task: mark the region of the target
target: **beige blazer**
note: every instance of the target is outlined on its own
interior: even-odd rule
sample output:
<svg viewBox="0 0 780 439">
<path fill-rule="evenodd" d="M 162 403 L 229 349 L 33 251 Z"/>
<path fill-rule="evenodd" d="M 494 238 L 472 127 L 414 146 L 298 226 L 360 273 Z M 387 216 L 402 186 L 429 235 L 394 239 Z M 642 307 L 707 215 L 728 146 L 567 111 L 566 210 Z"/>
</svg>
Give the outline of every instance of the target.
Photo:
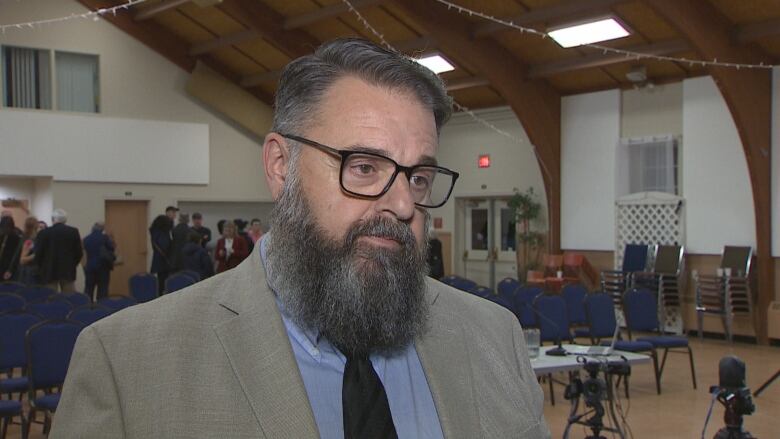
<svg viewBox="0 0 780 439">
<path fill-rule="evenodd" d="M 235 269 L 148 303 L 128 308 L 85 329 L 77 341 L 50 437 L 54 439 L 95 438 L 315 438 L 319 436 L 300 373 L 272 292 L 268 287 L 258 250 Z M 550 436 L 542 413 L 543 395 L 529 363 L 520 326 L 512 314 L 496 305 L 429 279 L 427 296 L 431 304 L 430 330 L 415 342 L 430 387 L 444 434 L 446 438 L 541 438 Z"/>
</svg>

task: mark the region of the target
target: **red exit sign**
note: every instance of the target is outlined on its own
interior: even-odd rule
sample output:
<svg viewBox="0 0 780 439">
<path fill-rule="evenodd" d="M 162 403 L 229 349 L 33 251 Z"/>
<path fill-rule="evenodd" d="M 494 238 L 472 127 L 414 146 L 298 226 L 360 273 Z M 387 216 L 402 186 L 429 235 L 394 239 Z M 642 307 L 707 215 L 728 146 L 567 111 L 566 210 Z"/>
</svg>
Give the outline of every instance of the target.
<svg viewBox="0 0 780 439">
<path fill-rule="evenodd" d="M 486 168 L 490 167 L 491 162 L 490 159 L 490 155 L 486 154 L 484 155 L 480 155 L 478 159 L 478 167 L 481 168 Z"/>
</svg>

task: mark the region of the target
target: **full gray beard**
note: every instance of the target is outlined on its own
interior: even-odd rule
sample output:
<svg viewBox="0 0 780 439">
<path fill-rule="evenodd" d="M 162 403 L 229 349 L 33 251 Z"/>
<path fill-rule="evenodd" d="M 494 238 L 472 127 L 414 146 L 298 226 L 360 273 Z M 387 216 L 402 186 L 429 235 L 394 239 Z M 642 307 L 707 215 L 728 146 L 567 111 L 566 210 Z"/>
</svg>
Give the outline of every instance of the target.
<svg viewBox="0 0 780 439">
<path fill-rule="evenodd" d="M 276 291 L 285 311 L 294 322 L 304 329 L 317 331 L 343 352 L 381 352 L 392 353 L 405 347 L 425 329 L 428 318 L 428 304 L 425 298 L 425 277 L 428 273 L 427 260 L 427 245 L 419 246 L 409 225 L 384 217 L 378 217 L 355 222 L 341 241 L 328 238 L 313 216 L 296 178 L 288 179 L 286 186 L 271 215 L 271 226 L 267 244 L 266 269 L 269 283 Z M 390 237 L 400 243 L 400 249 L 378 248 L 359 243 L 358 237 L 372 235 Z M 426 233 L 429 226 L 426 220 Z"/>
</svg>

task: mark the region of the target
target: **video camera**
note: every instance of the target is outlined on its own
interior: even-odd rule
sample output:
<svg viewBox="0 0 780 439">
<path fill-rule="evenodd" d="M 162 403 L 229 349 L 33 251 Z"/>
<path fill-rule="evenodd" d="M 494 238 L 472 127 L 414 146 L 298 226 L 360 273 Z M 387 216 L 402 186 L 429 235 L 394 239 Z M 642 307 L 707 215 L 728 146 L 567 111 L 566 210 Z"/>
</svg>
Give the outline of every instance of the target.
<svg viewBox="0 0 780 439">
<path fill-rule="evenodd" d="M 583 369 L 588 373 L 588 377 L 582 381 L 579 377 L 572 379 L 565 389 L 564 397 L 572 402 L 572 408 L 563 437 L 568 438 L 568 432 L 572 425 L 579 424 L 589 427 L 594 434 L 587 436 L 587 439 L 602 439 L 601 431 L 609 431 L 618 433 L 620 438 L 625 437 L 618 424 L 614 411 L 611 385 L 613 376 L 630 376 L 630 366 L 626 363 L 599 361 L 590 361 L 585 357 L 578 357 L 578 361 L 583 363 Z M 603 418 L 607 412 L 602 401 L 606 401 L 610 410 L 609 414 L 613 421 L 614 428 L 607 428 L 603 422 Z M 580 397 L 584 400 L 586 407 L 593 411 L 577 414 Z M 589 419 L 582 420 L 588 414 L 592 415 Z M 604 379 L 599 375 L 602 371 Z"/>
<path fill-rule="evenodd" d="M 726 426 L 716 433 L 714 439 L 743 439 L 754 438 L 751 434 L 743 429 L 743 416 L 752 414 L 755 410 L 755 406 L 752 400 L 750 390 L 746 385 L 745 376 L 745 362 L 734 356 L 726 356 L 719 361 L 719 386 L 711 386 L 710 391 L 725 408 L 724 419 Z"/>
</svg>

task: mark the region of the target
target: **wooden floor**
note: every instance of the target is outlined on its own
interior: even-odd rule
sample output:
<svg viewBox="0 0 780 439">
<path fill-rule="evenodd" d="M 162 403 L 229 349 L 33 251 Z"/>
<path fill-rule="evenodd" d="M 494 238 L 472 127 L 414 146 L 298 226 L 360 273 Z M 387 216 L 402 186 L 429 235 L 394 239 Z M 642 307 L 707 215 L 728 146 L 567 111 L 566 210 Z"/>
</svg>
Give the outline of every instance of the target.
<svg viewBox="0 0 780 439">
<path fill-rule="evenodd" d="M 780 348 L 759 346 L 740 343 L 729 344 L 725 342 L 692 338 L 691 343 L 694 353 L 698 384 L 697 391 L 692 388 L 687 355 L 670 354 L 662 383 L 662 395 L 656 394 L 651 364 L 634 367 L 631 374 L 630 400 L 621 399 L 623 407 L 628 411 L 627 420 L 635 438 L 699 438 L 710 402 L 709 387 L 718 383 L 718 363 L 721 357 L 730 354 L 736 355 L 746 362 L 748 385 L 753 392 L 780 368 Z M 754 401 L 758 411 L 752 415 L 745 417 L 745 428 L 758 438 L 767 439 L 780 437 L 780 378 Z M 562 438 L 571 405 L 563 397 L 563 386 L 556 385 L 556 406 L 551 406 L 548 399 L 545 404 L 545 416 L 554 438 Z M 705 436 L 710 439 L 723 425 L 723 408 L 717 402 Z M 572 428 L 569 438 L 586 438 L 586 431 L 580 426 Z M 42 425 L 34 424 L 30 438 L 43 438 Z M 13 425 L 9 430 L 9 438 L 20 437 L 19 425 Z M 547 385 L 545 387 L 545 398 L 549 397 Z"/>
<path fill-rule="evenodd" d="M 692 386 L 687 355 L 670 353 L 662 380 L 662 395 L 656 393 L 651 363 L 633 367 L 630 380 L 630 400 L 626 400 L 621 392 L 622 407 L 628 410 L 627 422 L 635 438 L 700 438 L 711 399 L 708 393 L 710 385 L 718 385 L 718 363 L 722 357 L 729 354 L 738 356 L 746 363 L 748 387 L 753 392 L 780 368 L 780 348 L 737 343 L 730 344 L 723 341 L 691 339 L 697 375 L 698 389 L 694 390 Z M 761 439 L 780 438 L 780 378 L 757 398 L 753 398 L 757 411 L 752 415 L 744 417 L 744 427 L 754 436 Z M 552 407 L 549 401 L 549 386 L 545 386 L 545 416 L 554 438 L 562 438 L 570 410 L 570 403 L 563 398 L 563 386 L 555 385 L 556 406 Z M 705 437 L 712 438 L 723 425 L 723 407 L 716 402 Z M 587 436 L 583 426 L 575 426 L 570 431 L 569 438 L 583 438 Z M 567 380 L 566 376 L 560 375 L 559 380 Z M 612 437 L 608 432 L 605 437 Z"/>
</svg>

